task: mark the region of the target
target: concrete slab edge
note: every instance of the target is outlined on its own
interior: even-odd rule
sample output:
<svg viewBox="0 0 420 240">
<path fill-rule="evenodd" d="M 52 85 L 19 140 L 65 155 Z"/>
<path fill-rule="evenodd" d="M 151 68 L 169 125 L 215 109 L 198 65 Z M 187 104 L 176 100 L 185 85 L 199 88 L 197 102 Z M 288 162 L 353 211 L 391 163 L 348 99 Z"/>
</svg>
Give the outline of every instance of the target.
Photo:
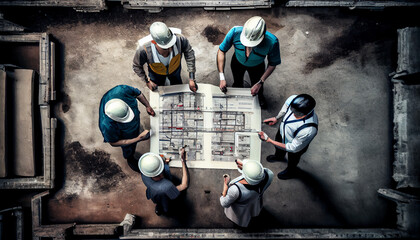
<svg viewBox="0 0 420 240">
<path fill-rule="evenodd" d="M 235 229 L 140 229 L 133 229 L 130 234 L 126 236 L 120 237 L 120 239 L 173 239 L 177 238 L 194 239 L 293 239 L 291 238 L 307 239 L 384 239 L 403 238 L 407 236 L 399 230 L 382 228 L 366 229 L 318 229 L 270 229 L 258 232 L 246 231 Z"/>
<path fill-rule="evenodd" d="M 372 8 L 395 7 L 403 7 L 416 6 L 420 6 L 419 2 L 394 1 L 356 1 L 352 0 L 344 1 L 320 1 L 315 0 L 311 1 L 305 0 L 291 0 L 286 3 L 286 7 L 338 7 L 361 8 Z"/>
</svg>

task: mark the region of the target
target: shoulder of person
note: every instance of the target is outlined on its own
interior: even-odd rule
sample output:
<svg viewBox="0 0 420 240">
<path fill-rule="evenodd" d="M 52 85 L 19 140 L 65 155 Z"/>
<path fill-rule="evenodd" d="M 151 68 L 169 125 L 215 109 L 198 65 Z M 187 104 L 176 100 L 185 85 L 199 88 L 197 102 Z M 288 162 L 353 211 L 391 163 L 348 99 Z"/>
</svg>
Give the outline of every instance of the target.
<svg viewBox="0 0 420 240">
<path fill-rule="evenodd" d="M 267 168 L 264 168 L 264 171 L 269 175 L 267 176 L 271 176 L 275 174 L 272 172 L 273 171 Z"/>
<path fill-rule="evenodd" d="M 235 34 L 238 34 L 242 32 L 243 28 L 243 26 L 235 26 L 229 31 L 234 31 Z"/>
<path fill-rule="evenodd" d="M 144 50 L 145 45 L 146 47 L 150 45 L 152 40 L 154 39 L 150 36 L 152 35 L 146 35 L 148 36 L 144 37 L 139 40 L 138 39 L 137 46 L 137 50 Z"/>
<path fill-rule="evenodd" d="M 271 41 L 272 42 L 278 42 L 278 38 L 273 34 L 267 31 L 266 30 L 265 37 Z"/>
<path fill-rule="evenodd" d="M 298 96 L 299 95 L 294 94 L 296 95 L 292 95 L 289 97 L 288 98 L 285 102 L 285 104 L 289 106 L 294 98 Z"/>
<path fill-rule="evenodd" d="M 179 33 L 180 34 L 175 34 L 175 35 L 177 38 L 177 40 L 182 41 L 180 42 L 187 40 L 188 40 L 183 34 Z"/>
</svg>

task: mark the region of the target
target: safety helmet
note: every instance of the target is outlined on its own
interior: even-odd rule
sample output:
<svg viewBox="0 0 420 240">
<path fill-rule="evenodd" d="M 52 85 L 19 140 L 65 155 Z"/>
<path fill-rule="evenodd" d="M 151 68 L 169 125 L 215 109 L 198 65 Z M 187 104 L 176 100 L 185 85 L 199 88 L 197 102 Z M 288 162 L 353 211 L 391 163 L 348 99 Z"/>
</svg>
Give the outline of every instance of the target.
<svg viewBox="0 0 420 240">
<path fill-rule="evenodd" d="M 243 161 L 242 174 L 243 176 L 248 183 L 248 184 L 252 185 L 256 185 L 261 182 L 264 178 L 265 174 L 264 173 L 264 169 L 260 162 L 258 162 L 254 160 L 245 160 Z"/>
<path fill-rule="evenodd" d="M 258 16 L 255 16 L 246 21 L 240 36 L 240 40 L 243 45 L 247 47 L 254 47 L 261 43 L 264 38 L 266 30 L 266 25 L 264 19 Z"/>
<path fill-rule="evenodd" d="M 134 114 L 132 110 L 123 100 L 116 98 L 109 100 L 105 105 L 105 114 L 113 120 L 122 123 L 127 123 L 133 120 L 134 116 Z"/>
<path fill-rule="evenodd" d="M 162 22 L 154 22 L 150 27 L 150 33 L 153 39 L 157 44 L 160 47 L 164 49 L 168 49 L 174 45 L 176 41 L 176 37 L 170 29 Z"/>
<path fill-rule="evenodd" d="M 157 154 L 149 152 L 142 155 L 139 160 L 138 164 L 139 170 L 140 168 L 141 173 L 147 177 L 155 177 L 162 173 L 162 172 L 164 168 L 164 163 L 162 158 Z"/>
<path fill-rule="evenodd" d="M 299 115 L 306 115 L 310 113 L 315 107 L 316 106 L 316 102 L 314 98 L 311 96 L 307 94 L 300 94 L 294 98 L 290 105 L 292 112 Z"/>
</svg>

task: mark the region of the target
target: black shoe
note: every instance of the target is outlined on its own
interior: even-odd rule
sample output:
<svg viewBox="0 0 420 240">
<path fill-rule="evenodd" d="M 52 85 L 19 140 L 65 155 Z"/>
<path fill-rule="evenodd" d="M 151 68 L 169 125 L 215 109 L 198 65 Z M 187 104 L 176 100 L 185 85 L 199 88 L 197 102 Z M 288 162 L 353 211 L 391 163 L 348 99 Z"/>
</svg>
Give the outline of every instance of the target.
<svg viewBox="0 0 420 240">
<path fill-rule="evenodd" d="M 155 210 L 156 215 L 160 216 L 162 213 L 161 209 L 159 209 L 161 208 L 157 206 L 159 205 L 156 205 Z"/>
<path fill-rule="evenodd" d="M 276 162 L 283 161 L 281 159 L 274 155 L 271 155 L 267 156 L 266 160 L 269 162 Z"/>
<path fill-rule="evenodd" d="M 277 176 L 280 179 L 285 180 L 290 179 L 295 177 L 295 171 L 296 173 L 295 169 L 291 169 L 287 168 L 283 171 L 278 173 Z"/>
<path fill-rule="evenodd" d="M 259 96 L 259 100 L 260 108 L 263 109 L 267 109 L 267 105 L 264 95 L 257 95 Z"/>
</svg>

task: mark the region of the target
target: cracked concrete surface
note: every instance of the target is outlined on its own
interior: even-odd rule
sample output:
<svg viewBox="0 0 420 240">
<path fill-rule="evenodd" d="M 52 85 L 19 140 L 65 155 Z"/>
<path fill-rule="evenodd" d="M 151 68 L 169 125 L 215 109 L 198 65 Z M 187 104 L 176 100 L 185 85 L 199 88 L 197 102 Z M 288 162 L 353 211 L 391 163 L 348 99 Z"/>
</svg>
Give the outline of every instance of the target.
<svg viewBox="0 0 420 240">
<path fill-rule="evenodd" d="M 392 205 L 377 196 L 377 189 L 392 187 L 391 85 L 387 75 L 394 70 L 396 29 L 403 21 L 391 22 L 385 13 L 372 13 L 335 9 L 284 9 L 208 12 L 201 9 L 165 9 L 157 15 L 115 7 L 100 13 L 75 13 L 70 10 L 48 10 L 28 11 L 27 17 L 15 17 L 15 22 L 50 33 L 58 44 L 58 84 L 61 88 L 54 114 L 61 120 L 63 140 L 60 157 L 62 168 L 58 170 L 64 181 L 47 203 L 47 216 L 51 223 L 110 223 L 122 221 L 127 212 L 139 216 L 138 228 L 191 227 L 229 228 L 234 226 L 225 216 L 219 202 L 224 172 L 236 177 L 239 173 L 234 170 L 218 170 L 190 169 L 190 186 L 177 213 L 170 217 L 157 217 L 154 212 L 154 204 L 146 199 L 144 186 L 139 175 L 130 169 L 123 158 L 120 148 L 114 148 L 104 142 L 98 127 L 98 114 L 99 102 L 103 94 L 115 85 L 126 84 L 137 87 L 148 97 L 148 89 L 132 71 L 131 66 L 138 39 L 148 34 L 148 27 L 155 21 L 162 21 L 173 27 L 181 28 L 195 50 L 198 83 L 219 84 L 215 61 L 218 44 L 231 27 L 242 24 L 251 16 L 259 15 L 266 19 L 268 30 L 279 38 L 282 61 L 264 85 L 269 108 L 262 111 L 262 118 L 268 118 L 277 114 L 286 98 L 292 94 L 308 93 L 317 100 L 316 112 L 319 118 L 319 132 L 299 164 L 301 171 L 299 178 L 283 181 L 276 178 L 265 194 L 263 213 L 250 225 L 261 228 L 306 227 L 388 227 L 394 221 Z M 286 167 L 286 163 L 268 163 L 264 158 L 274 152 L 272 145 L 262 143 L 262 164 L 277 173 Z M 230 67 L 231 49 L 227 56 L 226 75 L 229 86 L 233 83 Z M 141 124 L 145 130 L 149 128 L 148 115 L 141 104 Z M 149 146 L 148 141 L 137 144 L 137 153 L 148 152 Z M 278 127 L 263 126 L 263 130 L 273 138 Z M 181 177 L 181 169 L 172 169 L 174 175 Z M 186 67 L 183 59 L 183 79 L 187 78 Z"/>
</svg>

